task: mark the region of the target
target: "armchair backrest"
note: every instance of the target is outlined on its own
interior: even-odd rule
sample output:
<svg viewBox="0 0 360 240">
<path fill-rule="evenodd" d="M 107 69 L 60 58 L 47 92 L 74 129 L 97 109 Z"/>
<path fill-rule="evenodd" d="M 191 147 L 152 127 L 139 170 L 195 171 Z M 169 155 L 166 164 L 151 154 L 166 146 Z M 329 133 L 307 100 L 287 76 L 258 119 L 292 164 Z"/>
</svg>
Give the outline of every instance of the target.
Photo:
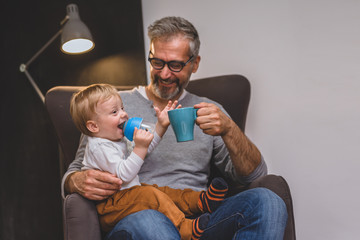
<svg viewBox="0 0 360 240">
<path fill-rule="evenodd" d="M 212 77 L 190 81 L 187 90 L 197 95 L 207 97 L 219 103 L 223 106 L 240 128 L 244 131 L 250 96 L 250 83 L 246 78 L 240 75 L 226 75 L 222 76 Z M 84 87 L 78 86 L 58 86 L 51 89 L 46 93 L 45 100 L 45 104 L 56 133 L 62 152 L 61 174 L 62 176 L 74 158 L 78 147 L 80 133 L 75 126 L 70 115 L 69 108 L 72 95 Z M 133 88 L 133 86 L 117 86 L 117 90 L 128 90 Z"/>
</svg>

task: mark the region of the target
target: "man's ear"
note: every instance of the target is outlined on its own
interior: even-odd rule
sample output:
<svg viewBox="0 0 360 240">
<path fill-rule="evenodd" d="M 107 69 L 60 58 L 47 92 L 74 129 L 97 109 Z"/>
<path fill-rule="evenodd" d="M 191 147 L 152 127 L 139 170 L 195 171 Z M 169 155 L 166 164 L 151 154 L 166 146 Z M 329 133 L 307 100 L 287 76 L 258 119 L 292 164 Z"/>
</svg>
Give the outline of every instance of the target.
<svg viewBox="0 0 360 240">
<path fill-rule="evenodd" d="M 99 130 L 99 128 L 96 122 L 92 120 L 90 120 L 86 122 L 86 126 L 89 131 L 93 133 L 97 133 Z"/>
<path fill-rule="evenodd" d="M 201 58 L 199 55 L 195 58 L 194 63 L 192 73 L 196 73 L 198 69 Z"/>
</svg>

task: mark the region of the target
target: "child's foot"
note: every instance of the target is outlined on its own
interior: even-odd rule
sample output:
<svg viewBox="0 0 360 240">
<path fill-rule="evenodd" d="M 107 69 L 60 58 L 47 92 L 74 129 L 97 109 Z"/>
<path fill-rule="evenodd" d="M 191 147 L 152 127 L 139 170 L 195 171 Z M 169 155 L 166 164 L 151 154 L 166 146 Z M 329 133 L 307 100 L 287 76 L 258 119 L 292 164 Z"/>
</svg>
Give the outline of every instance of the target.
<svg viewBox="0 0 360 240">
<path fill-rule="evenodd" d="M 199 208 L 204 212 L 213 212 L 220 206 L 222 202 L 225 198 L 225 196 L 228 190 L 228 186 L 224 179 L 223 179 L 219 177 L 213 179 L 207 191 L 200 194 L 200 197 L 198 203 Z"/>
<path fill-rule="evenodd" d="M 209 213 L 205 213 L 200 216 L 201 217 L 196 218 L 193 222 L 193 227 L 191 240 L 196 240 L 200 239 L 200 238 L 206 227 L 210 219 L 210 215 Z"/>
</svg>

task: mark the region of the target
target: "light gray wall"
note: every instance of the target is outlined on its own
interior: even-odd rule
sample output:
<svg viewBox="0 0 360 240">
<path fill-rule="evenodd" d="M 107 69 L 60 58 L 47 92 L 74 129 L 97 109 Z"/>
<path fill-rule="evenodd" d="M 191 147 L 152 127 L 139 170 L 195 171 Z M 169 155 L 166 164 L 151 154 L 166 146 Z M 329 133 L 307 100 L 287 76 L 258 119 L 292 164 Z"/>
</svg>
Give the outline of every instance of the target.
<svg viewBox="0 0 360 240">
<path fill-rule="evenodd" d="M 322 239 L 326 240 L 351 239 L 359 239 L 360 189 L 359 185 L 360 159 L 358 151 L 360 143 L 360 1 L 356 0 L 227 0 L 220 1 L 194 0 L 173 1 L 162 0 L 142 0 L 145 39 L 145 52 L 149 50 L 146 27 L 155 20 L 168 15 L 176 15 L 184 17 L 191 21 L 198 29 L 202 44 L 200 51 L 202 59 L 198 73 L 193 75 L 193 79 L 216 75 L 237 73 L 247 76 L 253 86 L 246 133 L 258 146 L 267 160 L 270 172 L 284 176 L 289 183 L 293 194 L 297 235 L 298 239 Z"/>
</svg>

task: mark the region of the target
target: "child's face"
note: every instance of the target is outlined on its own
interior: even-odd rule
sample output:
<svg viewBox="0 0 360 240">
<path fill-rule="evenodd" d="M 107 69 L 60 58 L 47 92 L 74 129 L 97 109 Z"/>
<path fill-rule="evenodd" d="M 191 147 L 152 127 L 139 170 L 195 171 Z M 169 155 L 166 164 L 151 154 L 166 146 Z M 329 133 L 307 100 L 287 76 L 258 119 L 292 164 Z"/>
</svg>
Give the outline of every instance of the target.
<svg viewBox="0 0 360 240">
<path fill-rule="evenodd" d="M 94 121 L 97 126 L 97 130 L 94 134 L 95 137 L 99 137 L 114 141 L 120 141 L 124 136 L 123 129 L 119 127 L 121 123 L 122 125 L 128 118 L 128 114 L 124 110 L 123 104 L 120 98 L 113 96 L 107 100 L 99 102 L 96 107 L 96 116 Z"/>
</svg>

